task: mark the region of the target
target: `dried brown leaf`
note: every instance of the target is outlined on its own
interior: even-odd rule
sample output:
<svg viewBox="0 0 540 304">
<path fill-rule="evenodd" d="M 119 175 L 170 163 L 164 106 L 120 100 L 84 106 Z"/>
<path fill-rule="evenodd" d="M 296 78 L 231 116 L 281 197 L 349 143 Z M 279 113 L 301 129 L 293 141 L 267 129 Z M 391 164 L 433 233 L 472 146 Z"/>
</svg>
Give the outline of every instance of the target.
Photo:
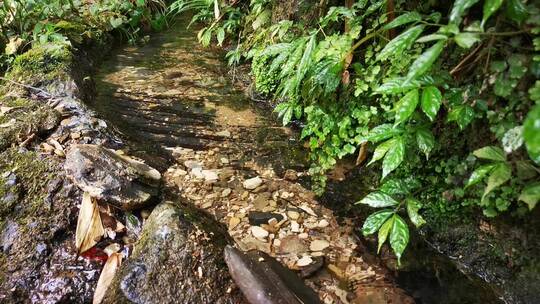
<svg viewBox="0 0 540 304">
<path fill-rule="evenodd" d="M 113 279 L 116 272 L 120 266 L 122 261 L 122 255 L 119 253 L 112 253 L 107 260 L 103 268 L 98 281 L 94 294 L 93 300 L 93 304 L 100 304 L 106 294 L 107 290 L 111 283 Z"/>
<path fill-rule="evenodd" d="M 98 205 L 96 200 L 91 197 L 89 193 L 85 192 L 83 195 L 82 203 L 80 208 L 76 231 L 76 239 L 75 241 L 77 250 L 79 254 L 93 247 L 101 238 L 105 233 L 105 231 L 102 224 Z"/>
</svg>

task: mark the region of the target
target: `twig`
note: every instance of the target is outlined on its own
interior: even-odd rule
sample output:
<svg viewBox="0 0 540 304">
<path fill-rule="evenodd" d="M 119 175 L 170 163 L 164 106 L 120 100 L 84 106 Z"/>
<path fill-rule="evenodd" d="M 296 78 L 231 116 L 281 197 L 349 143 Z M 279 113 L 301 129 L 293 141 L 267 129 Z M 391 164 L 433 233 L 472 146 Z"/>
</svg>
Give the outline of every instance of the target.
<svg viewBox="0 0 540 304">
<path fill-rule="evenodd" d="M 40 92 L 46 95 L 48 96 L 46 97 L 58 97 L 42 89 L 38 88 L 28 85 L 11 80 L 4 77 L 0 77 L 0 79 L 22 87 Z"/>
<path fill-rule="evenodd" d="M 35 140 L 36 135 L 37 134 L 33 133 L 31 135 L 22 142 L 21 142 L 19 146 L 22 147 L 26 147 L 34 138 Z"/>
<path fill-rule="evenodd" d="M 452 76 L 459 71 L 462 67 L 472 56 L 476 54 L 477 51 L 481 48 L 483 44 L 479 44 L 474 50 L 458 63 L 450 72 L 450 73 Z"/>
</svg>

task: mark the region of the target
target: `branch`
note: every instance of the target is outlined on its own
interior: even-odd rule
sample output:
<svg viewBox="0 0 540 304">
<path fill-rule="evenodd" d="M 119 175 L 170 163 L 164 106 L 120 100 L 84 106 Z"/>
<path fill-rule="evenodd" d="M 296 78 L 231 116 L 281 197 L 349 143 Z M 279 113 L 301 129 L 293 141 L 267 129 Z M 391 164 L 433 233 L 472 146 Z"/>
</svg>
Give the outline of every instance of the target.
<svg viewBox="0 0 540 304">
<path fill-rule="evenodd" d="M 14 81 L 10 79 L 4 77 L 0 77 L 0 80 L 6 81 L 13 84 L 26 88 L 32 90 L 45 94 L 48 97 L 58 97 L 42 89 L 28 85 Z"/>
</svg>

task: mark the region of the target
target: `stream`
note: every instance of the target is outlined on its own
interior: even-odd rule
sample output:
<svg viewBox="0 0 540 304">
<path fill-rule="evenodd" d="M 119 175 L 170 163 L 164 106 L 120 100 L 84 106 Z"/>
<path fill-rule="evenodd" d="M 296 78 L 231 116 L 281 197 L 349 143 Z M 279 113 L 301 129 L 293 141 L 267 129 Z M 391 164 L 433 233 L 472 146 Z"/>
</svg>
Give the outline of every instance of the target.
<svg viewBox="0 0 540 304">
<path fill-rule="evenodd" d="M 185 149 L 207 161 L 209 153 L 217 163 L 235 169 L 245 178 L 253 176 L 255 171 L 263 171 L 271 168 L 278 177 L 292 170 L 298 172 L 299 182 L 305 185 L 309 179 L 303 172 L 307 171 L 307 151 L 303 150 L 295 132 L 283 127 L 270 115 L 270 111 L 253 104 L 240 89 L 236 89 L 230 82 L 229 69 L 223 61 L 223 51 L 202 48 L 196 38 L 196 29 L 186 29 L 187 21 L 182 19 L 176 21 L 169 30 L 154 35 L 146 45 L 138 47 L 128 46 L 116 50 L 102 63 L 97 75 L 97 97 L 89 104 L 116 132 L 126 144 L 122 149 L 128 154 L 138 157 L 161 172 L 175 173 L 180 171 L 177 156 Z M 499 303 L 493 293 L 476 281 L 465 276 L 443 257 L 422 245 L 410 247 L 406 259 L 419 259 L 416 264 L 405 271 L 393 272 L 397 284 L 419 303 Z M 347 205 L 357 200 L 359 194 L 355 183 L 362 179 L 360 174 L 354 174 L 353 178 L 343 182 L 332 182 L 321 200 L 324 205 L 335 212 L 341 223 L 344 215 L 350 216 Z M 221 213 L 220 208 L 204 202 L 197 203 L 196 194 L 190 194 L 190 184 L 183 185 L 186 198 L 190 198 L 199 208 L 207 210 L 224 223 L 231 211 Z M 378 258 L 368 254 L 371 264 L 384 264 Z M 243 238 L 244 234 L 239 233 L 232 238 Z M 368 252 L 376 252 L 368 244 Z"/>
</svg>

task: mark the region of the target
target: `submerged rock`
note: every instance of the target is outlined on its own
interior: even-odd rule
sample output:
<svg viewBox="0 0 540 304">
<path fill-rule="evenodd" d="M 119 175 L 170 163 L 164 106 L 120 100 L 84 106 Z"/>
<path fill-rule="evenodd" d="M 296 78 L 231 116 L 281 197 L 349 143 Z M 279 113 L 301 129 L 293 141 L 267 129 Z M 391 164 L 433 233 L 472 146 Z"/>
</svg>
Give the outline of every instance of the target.
<svg viewBox="0 0 540 304">
<path fill-rule="evenodd" d="M 153 197 L 158 194 L 157 186 L 160 184 L 161 175 L 158 171 L 143 163 L 124 156 L 119 155 L 112 151 L 97 145 L 73 145 L 66 155 L 66 161 L 64 166 L 68 177 L 72 179 L 74 183 L 84 191 L 88 192 L 93 196 L 116 205 L 125 210 L 130 210 L 142 207 Z"/>
<path fill-rule="evenodd" d="M 295 273 L 284 267 L 273 258 L 263 252 L 251 251 L 245 254 L 232 247 L 226 246 L 224 253 L 225 259 L 232 277 L 250 303 L 265 304 L 275 304 L 279 303 L 288 304 L 295 304 L 308 303 L 313 304 L 320 303 L 318 296 L 313 290 L 305 285 L 302 280 L 297 277 Z"/>
<path fill-rule="evenodd" d="M 199 213 L 192 213 L 180 208 L 171 202 L 165 202 L 157 206 L 152 212 L 144 226 L 141 238 L 135 246 L 132 254 L 121 267 L 108 291 L 103 303 L 244 303 L 242 296 L 237 290 L 233 290 L 232 282 L 222 258 L 223 249 L 227 242 L 225 234 L 218 225 Z"/>
</svg>

